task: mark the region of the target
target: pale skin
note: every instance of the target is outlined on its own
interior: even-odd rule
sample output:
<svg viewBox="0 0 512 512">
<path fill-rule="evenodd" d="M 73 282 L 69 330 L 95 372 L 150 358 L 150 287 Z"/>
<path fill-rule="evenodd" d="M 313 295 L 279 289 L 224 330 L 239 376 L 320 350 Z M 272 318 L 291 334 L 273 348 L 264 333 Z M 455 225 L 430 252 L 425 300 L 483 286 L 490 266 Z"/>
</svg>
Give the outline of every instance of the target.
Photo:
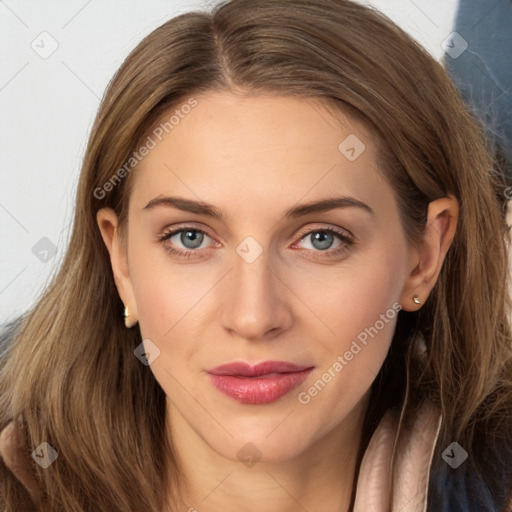
<svg viewBox="0 0 512 512">
<path fill-rule="evenodd" d="M 203 512 L 223 510 L 292 512 L 300 509 L 345 512 L 349 506 L 358 446 L 371 386 L 388 352 L 396 320 L 395 316 L 307 405 L 298 402 L 298 393 L 309 389 L 350 346 L 354 339 L 396 303 L 409 312 L 422 307 L 412 301 L 417 295 L 424 304 L 436 281 L 455 232 L 458 212 L 456 200 L 450 196 L 429 203 L 427 233 L 419 248 L 408 245 L 392 190 L 377 167 L 375 145 L 364 127 L 346 117 L 342 125 L 316 101 L 276 96 L 242 96 L 224 92 L 208 92 L 196 97 L 198 104 L 141 162 L 130 178 L 134 180 L 128 215 L 126 245 L 121 244 L 116 214 L 106 207 L 97 213 L 98 226 L 110 255 L 114 277 L 121 298 L 141 330 L 142 339 L 150 339 L 161 351 L 149 367 L 168 397 L 168 431 L 177 450 L 188 486 L 183 497 L 183 507 Z M 253 405 L 239 403 L 213 387 L 205 370 L 221 364 L 239 360 L 255 363 L 267 360 L 282 360 L 316 367 L 303 385 L 273 403 Z M 143 209 L 152 199 L 164 196 L 176 196 L 211 204 L 222 213 L 222 219 L 165 206 Z M 283 216 L 287 210 L 310 202 L 342 196 L 355 199 L 370 207 L 348 206 L 291 218 Z M 157 239 L 171 228 L 200 229 L 207 234 L 195 244 L 184 245 L 179 233 L 162 243 Z M 337 147 L 351 133 L 363 141 L 366 149 L 352 162 Z M 331 229 L 353 239 L 352 246 L 332 234 L 330 247 L 322 251 L 311 235 Z M 236 250 L 250 235 L 263 252 L 249 264 Z M 251 468 L 243 464 L 236 453 L 247 443 L 252 443 L 261 457 Z M 191 258 L 170 254 L 164 247 L 195 251 Z"/>
</svg>

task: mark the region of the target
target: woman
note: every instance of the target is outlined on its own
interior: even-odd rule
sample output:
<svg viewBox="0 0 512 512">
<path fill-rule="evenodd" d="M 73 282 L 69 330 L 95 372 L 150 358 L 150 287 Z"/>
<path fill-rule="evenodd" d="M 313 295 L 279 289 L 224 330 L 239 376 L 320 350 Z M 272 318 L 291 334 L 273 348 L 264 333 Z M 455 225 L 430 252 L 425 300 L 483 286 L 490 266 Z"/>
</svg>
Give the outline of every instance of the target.
<svg viewBox="0 0 512 512">
<path fill-rule="evenodd" d="M 110 84 L 93 127 L 79 183 L 73 233 L 62 268 L 42 298 L 17 329 L 2 366 L 0 414 L 3 506 L 6 510 L 83 511 L 254 511 L 505 511 L 512 502 L 512 363 L 503 178 L 494 168 L 479 125 L 472 119 L 442 67 L 385 16 L 349 1 L 233 0 L 215 6 L 212 13 L 189 13 L 170 20 L 145 38 L 126 60 Z"/>
</svg>

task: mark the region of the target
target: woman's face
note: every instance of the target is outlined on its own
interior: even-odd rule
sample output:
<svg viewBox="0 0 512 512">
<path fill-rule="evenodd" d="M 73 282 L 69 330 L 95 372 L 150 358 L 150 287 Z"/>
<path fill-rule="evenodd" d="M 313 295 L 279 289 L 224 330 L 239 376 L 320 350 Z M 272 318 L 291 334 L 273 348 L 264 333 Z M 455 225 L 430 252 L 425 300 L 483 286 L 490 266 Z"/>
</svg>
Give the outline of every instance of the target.
<svg viewBox="0 0 512 512">
<path fill-rule="evenodd" d="M 316 101 L 289 97 L 267 96 L 242 97 L 227 93 L 211 92 L 195 97 L 167 129 L 154 131 L 149 151 L 129 178 L 134 180 L 128 218 L 127 261 L 122 280 L 122 299 L 139 322 L 151 370 L 168 397 L 169 417 L 174 432 L 191 442 L 203 442 L 217 453 L 234 460 L 247 456 L 264 460 L 285 460 L 299 455 L 328 436 L 359 427 L 372 384 L 388 352 L 399 309 L 415 261 L 404 235 L 392 190 L 380 174 L 373 139 L 361 125 L 346 118 L 342 125 Z M 247 367 L 218 370 L 216 378 L 210 373 L 220 366 L 240 362 L 250 365 L 271 362 L 258 368 L 263 375 L 247 376 Z M 320 207 L 331 199 L 331 208 Z M 274 362 L 285 362 L 296 366 L 278 365 Z M 172 111 L 161 120 L 169 121 Z"/>
</svg>

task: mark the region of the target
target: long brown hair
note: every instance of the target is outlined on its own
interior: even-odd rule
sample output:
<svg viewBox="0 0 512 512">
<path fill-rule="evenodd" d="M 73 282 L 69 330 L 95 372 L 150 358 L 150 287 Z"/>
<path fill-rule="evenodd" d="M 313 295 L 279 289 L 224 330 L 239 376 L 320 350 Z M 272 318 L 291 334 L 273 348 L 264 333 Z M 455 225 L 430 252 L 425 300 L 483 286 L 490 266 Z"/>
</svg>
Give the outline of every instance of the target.
<svg viewBox="0 0 512 512">
<path fill-rule="evenodd" d="M 120 216 L 121 231 L 125 225 L 132 170 L 119 173 L 164 114 L 180 107 L 196 95 L 209 90 L 229 90 L 244 94 L 267 93 L 322 99 L 334 114 L 340 112 L 360 118 L 376 137 L 380 150 L 379 165 L 395 192 L 405 232 L 412 245 L 420 242 L 425 227 L 428 202 L 452 193 L 459 202 L 459 223 L 437 283 L 423 307 L 416 313 L 401 311 L 389 354 L 372 388 L 362 449 L 386 408 L 404 403 L 410 412 L 426 400 L 436 405 L 444 416 L 434 465 L 441 462 L 439 452 L 455 440 L 469 453 L 468 463 L 490 491 L 500 511 L 510 499 L 512 480 L 512 339 L 508 316 L 511 306 L 508 294 L 507 233 L 504 218 L 504 184 L 491 156 L 481 128 L 471 115 L 442 66 L 397 26 L 375 10 L 346 0 L 231 0 L 215 6 L 211 12 L 192 12 L 175 17 L 151 33 L 133 50 L 109 84 L 92 129 L 78 185 L 73 230 L 62 267 L 32 310 L 27 314 L 2 363 L 0 377 L 0 429 L 11 419 L 20 418 L 26 455 L 45 440 L 59 451 L 58 459 L 46 470 L 34 464 L 33 473 L 42 491 L 42 511 L 162 510 L 167 495 L 178 495 L 180 469 L 165 430 L 165 395 L 150 371 L 132 353 L 141 340 L 139 328 L 125 329 L 122 317 L 123 306 L 116 289 L 108 255 L 95 220 L 97 210 L 111 206 Z M 24 490 L 1 463 L 0 505 L 17 511 L 26 498 Z M 412 337 L 420 330 L 426 338 L 427 362 L 419 364 L 413 356 Z"/>
</svg>

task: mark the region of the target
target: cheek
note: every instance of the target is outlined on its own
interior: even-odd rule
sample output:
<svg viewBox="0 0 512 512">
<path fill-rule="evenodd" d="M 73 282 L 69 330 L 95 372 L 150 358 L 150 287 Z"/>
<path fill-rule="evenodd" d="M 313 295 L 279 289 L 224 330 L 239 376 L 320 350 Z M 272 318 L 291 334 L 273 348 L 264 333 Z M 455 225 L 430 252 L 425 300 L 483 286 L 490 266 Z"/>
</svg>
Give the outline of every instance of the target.
<svg viewBox="0 0 512 512">
<path fill-rule="evenodd" d="M 367 389 L 378 373 L 389 349 L 400 305 L 396 299 L 391 283 L 385 281 L 377 282 L 367 277 L 356 280 L 347 280 L 344 287 L 338 290 L 337 295 L 331 295 L 319 310 L 328 329 L 317 330 L 317 353 L 322 354 L 317 377 L 328 383 L 344 395 L 350 395 L 354 398 L 360 397 Z"/>
<path fill-rule="evenodd" d="M 340 268 L 330 279 L 317 279 L 318 286 L 314 289 L 304 286 L 299 292 L 308 298 L 308 304 L 322 321 L 321 327 L 315 330 L 316 352 L 321 355 L 319 367 L 298 398 L 300 402 L 312 410 L 331 409 L 334 413 L 332 423 L 337 421 L 336 410 L 340 416 L 358 401 L 368 389 L 380 370 L 389 349 L 400 308 L 400 293 L 405 275 L 402 247 L 392 251 L 382 246 L 382 251 L 375 251 L 364 258 L 354 259 L 352 263 Z"/>
<path fill-rule="evenodd" d="M 404 257 L 401 248 L 392 252 L 383 245 L 380 251 L 368 251 L 363 255 L 355 257 L 327 271 L 311 273 L 307 279 L 294 276 L 294 292 L 300 297 L 304 297 L 308 308 L 320 320 L 321 328 L 317 337 L 330 352 L 337 352 L 347 350 L 347 345 L 361 333 L 364 339 L 364 332 L 376 324 L 382 338 L 391 338 L 405 275 Z"/>
<path fill-rule="evenodd" d="M 177 265 L 168 264 L 153 260 L 152 264 L 148 264 L 143 258 L 139 260 L 133 258 L 133 266 L 137 268 L 132 277 L 142 338 L 151 340 L 159 349 L 159 357 L 152 362 L 150 368 L 156 379 L 169 397 L 173 397 L 173 402 L 179 404 L 179 410 L 187 410 L 191 406 L 189 393 L 199 398 L 201 390 L 192 377 L 197 373 L 197 367 L 193 365 L 194 354 L 201 350 L 201 340 L 205 339 L 197 332 L 202 324 L 201 312 L 208 299 L 207 295 L 211 285 L 207 276 L 202 280 L 193 278 L 193 272 Z"/>
<path fill-rule="evenodd" d="M 130 274 L 136 303 L 139 322 L 143 336 L 163 340 L 171 339 L 173 332 L 181 327 L 180 319 L 184 317 L 183 321 L 186 323 L 188 316 L 187 312 L 192 308 L 207 291 L 209 279 L 205 274 L 204 279 L 198 279 L 199 267 L 193 264 L 189 265 L 178 264 L 170 258 L 163 248 L 156 243 L 134 243 L 129 252 Z"/>
<path fill-rule="evenodd" d="M 201 352 L 208 340 L 209 328 L 204 333 L 204 326 L 211 323 L 210 313 L 212 306 L 212 291 L 218 278 L 207 266 L 194 264 L 179 264 L 172 262 L 163 249 L 158 251 L 151 248 L 152 254 L 147 250 L 134 249 L 131 254 L 130 269 L 142 338 L 151 340 L 160 350 L 159 358 L 151 364 L 151 368 L 157 379 L 169 395 L 174 396 L 180 393 L 180 388 L 173 376 L 180 382 L 199 372 L 198 364 L 194 364 L 194 355 Z M 187 389 L 194 387 L 188 382 Z"/>
<path fill-rule="evenodd" d="M 296 403 L 304 418 L 310 418 L 311 428 L 320 437 L 334 428 L 355 409 L 369 392 L 372 384 L 377 376 L 388 353 L 396 323 L 398 303 L 394 309 L 388 301 L 373 297 L 370 306 L 363 307 L 367 295 L 361 293 L 352 296 L 351 308 L 345 309 L 341 306 L 332 312 L 333 324 L 337 335 L 318 337 L 319 343 L 316 350 L 322 353 L 321 361 L 305 385 L 296 392 Z"/>
</svg>

